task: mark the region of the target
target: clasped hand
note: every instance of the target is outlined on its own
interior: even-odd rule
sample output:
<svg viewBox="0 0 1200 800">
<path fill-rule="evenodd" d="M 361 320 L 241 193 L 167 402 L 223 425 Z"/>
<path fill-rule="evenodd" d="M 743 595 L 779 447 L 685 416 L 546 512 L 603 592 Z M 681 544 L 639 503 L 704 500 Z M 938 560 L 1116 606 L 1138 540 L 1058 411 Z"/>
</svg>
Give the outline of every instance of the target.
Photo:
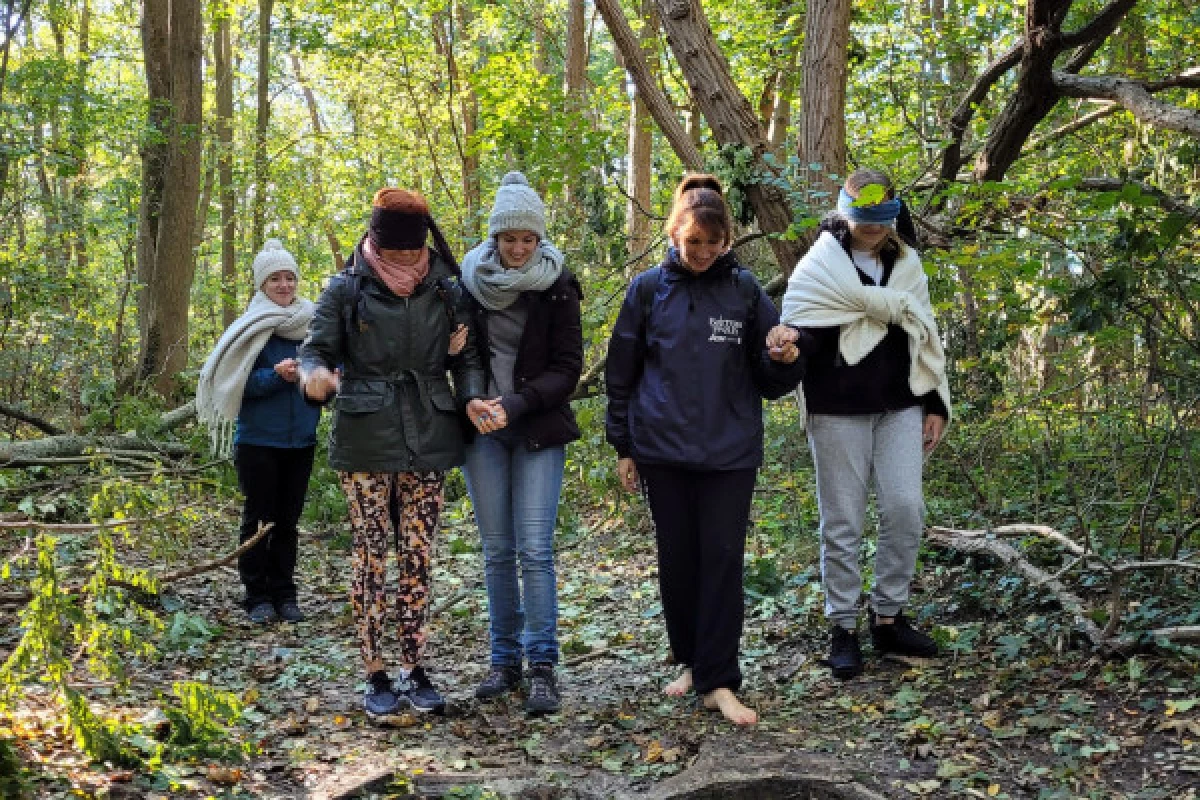
<svg viewBox="0 0 1200 800">
<path fill-rule="evenodd" d="M 508 423 L 507 415 L 498 397 L 491 399 L 476 398 L 469 401 L 467 407 L 467 413 L 470 420 L 480 433 L 490 433 L 505 428 Z"/>
<path fill-rule="evenodd" d="M 770 359 L 777 362 L 788 364 L 794 363 L 799 356 L 799 349 L 796 343 L 799 337 L 799 332 L 789 326 L 780 324 L 771 328 L 766 337 L 766 345 Z"/>
</svg>

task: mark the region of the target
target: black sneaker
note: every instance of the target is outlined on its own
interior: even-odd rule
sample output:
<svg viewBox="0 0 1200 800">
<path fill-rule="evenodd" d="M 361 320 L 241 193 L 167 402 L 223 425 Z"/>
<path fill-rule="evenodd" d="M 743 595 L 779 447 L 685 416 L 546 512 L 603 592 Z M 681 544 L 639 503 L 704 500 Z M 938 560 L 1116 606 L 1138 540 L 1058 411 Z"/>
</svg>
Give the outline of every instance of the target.
<svg viewBox="0 0 1200 800">
<path fill-rule="evenodd" d="M 937 656 L 939 651 L 937 643 L 929 636 L 913 628 L 902 612 L 896 614 L 891 624 L 876 624 L 876 615 L 874 611 L 869 611 L 869 628 L 875 651 L 881 655 L 888 654 L 907 657 L 922 658 L 932 658 Z"/>
<path fill-rule="evenodd" d="M 398 691 L 407 698 L 413 709 L 420 712 L 440 714 L 445 711 L 445 701 L 441 694 L 434 688 L 423 668 L 419 665 L 414 667 L 408 677 L 397 686 Z"/>
<path fill-rule="evenodd" d="M 834 625 L 831 629 L 831 646 L 827 662 L 834 677 L 840 680 L 846 680 L 856 677 L 863 672 L 863 661 L 857 632 L 847 630 L 839 625 Z"/>
<path fill-rule="evenodd" d="M 530 666 L 529 675 L 529 687 L 525 705 L 526 711 L 532 714 L 550 714 L 557 713 L 561 708 L 561 699 L 553 664 L 535 664 Z"/>
<path fill-rule="evenodd" d="M 306 616 L 301 610 L 295 600 L 281 602 L 276 608 L 279 618 L 286 622 L 293 623 L 301 622 L 306 620 Z"/>
<path fill-rule="evenodd" d="M 367 716 L 373 720 L 379 720 L 395 714 L 408 704 L 402 703 L 401 696 L 395 690 L 386 672 L 381 670 L 373 673 L 368 677 L 369 685 L 363 701 L 364 709 Z"/>
<path fill-rule="evenodd" d="M 520 666 L 500 665 L 493 664 L 486 678 L 479 685 L 475 691 L 475 698 L 483 700 L 495 698 L 515 689 L 520 685 L 522 674 Z"/>
<path fill-rule="evenodd" d="M 247 613 L 249 618 L 254 624 L 265 625 L 273 623 L 278 620 L 278 616 L 272 604 L 268 602 L 262 602 L 254 604 Z"/>
</svg>

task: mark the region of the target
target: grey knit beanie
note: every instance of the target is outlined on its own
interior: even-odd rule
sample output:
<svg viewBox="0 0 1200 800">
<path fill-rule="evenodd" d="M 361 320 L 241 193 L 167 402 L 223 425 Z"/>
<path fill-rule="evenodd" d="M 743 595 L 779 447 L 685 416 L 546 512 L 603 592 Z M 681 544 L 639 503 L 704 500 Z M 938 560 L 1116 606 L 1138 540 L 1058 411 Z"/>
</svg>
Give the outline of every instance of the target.
<svg viewBox="0 0 1200 800">
<path fill-rule="evenodd" d="M 295 259 L 283 246 L 280 240 L 272 238 L 266 241 L 262 250 L 255 258 L 253 264 L 253 273 L 256 289 L 261 289 L 263 284 L 272 273 L 283 270 L 292 272 L 298 280 L 300 276 Z"/>
<path fill-rule="evenodd" d="M 535 232 L 540 239 L 545 239 L 545 209 L 543 201 L 521 172 L 513 171 L 504 176 L 496 193 L 493 207 L 488 220 L 488 236 L 493 237 L 500 232 L 514 230 L 526 230 Z"/>
</svg>

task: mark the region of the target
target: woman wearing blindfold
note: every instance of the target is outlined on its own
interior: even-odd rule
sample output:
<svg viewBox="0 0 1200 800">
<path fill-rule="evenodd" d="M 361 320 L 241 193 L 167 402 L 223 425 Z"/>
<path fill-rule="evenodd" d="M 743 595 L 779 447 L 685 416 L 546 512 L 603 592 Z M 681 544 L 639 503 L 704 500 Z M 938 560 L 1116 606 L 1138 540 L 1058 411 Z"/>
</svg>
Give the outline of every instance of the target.
<svg viewBox="0 0 1200 800">
<path fill-rule="evenodd" d="M 831 647 L 828 662 L 835 677 L 848 680 L 863 671 L 857 631 L 861 589 L 860 552 L 870 488 L 875 490 L 879 527 L 867 622 L 876 654 L 923 658 L 937 655 L 937 643 L 911 625 L 905 614 L 923 526 L 922 464 L 941 438 L 951 412 L 944 355 L 909 217 L 887 174 L 863 168 L 852 173 L 839 195 L 837 210 L 823 220 L 818 240 L 797 266 L 789 282 L 781 317 L 792 329 L 775 334 L 782 339 L 801 342 L 808 359 L 800 399 L 815 467 L 820 514 L 821 562 L 826 615 L 831 625 Z"/>
</svg>

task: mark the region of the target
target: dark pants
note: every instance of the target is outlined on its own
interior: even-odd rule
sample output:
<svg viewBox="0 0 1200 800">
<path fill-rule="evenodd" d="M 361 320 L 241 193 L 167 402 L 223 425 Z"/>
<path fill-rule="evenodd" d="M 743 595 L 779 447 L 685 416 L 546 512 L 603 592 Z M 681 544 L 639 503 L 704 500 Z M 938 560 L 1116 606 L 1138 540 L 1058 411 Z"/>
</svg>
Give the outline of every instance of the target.
<svg viewBox="0 0 1200 800">
<path fill-rule="evenodd" d="M 244 542 L 255 535 L 261 523 L 274 523 L 268 534 L 238 560 L 239 573 L 245 588 L 244 606 L 248 609 L 265 602 L 277 604 L 297 599 L 294 577 L 298 546 L 297 523 L 302 511 L 316 447 L 290 449 L 241 444 L 236 448 L 235 464 L 245 501 L 239 541 Z"/>
<path fill-rule="evenodd" d="M 757 470 L 694 471 L 662 466 L 637 464 L 655 527 L 658 552 L 660 590 L 670 646 L 677 661 L 691 668 L 695 691 L 702 694 L 721 688 L 739 689 L 742 677 L 737 658 L 744 617 L 743 560 L 748 522 Z"/>
</svg>

